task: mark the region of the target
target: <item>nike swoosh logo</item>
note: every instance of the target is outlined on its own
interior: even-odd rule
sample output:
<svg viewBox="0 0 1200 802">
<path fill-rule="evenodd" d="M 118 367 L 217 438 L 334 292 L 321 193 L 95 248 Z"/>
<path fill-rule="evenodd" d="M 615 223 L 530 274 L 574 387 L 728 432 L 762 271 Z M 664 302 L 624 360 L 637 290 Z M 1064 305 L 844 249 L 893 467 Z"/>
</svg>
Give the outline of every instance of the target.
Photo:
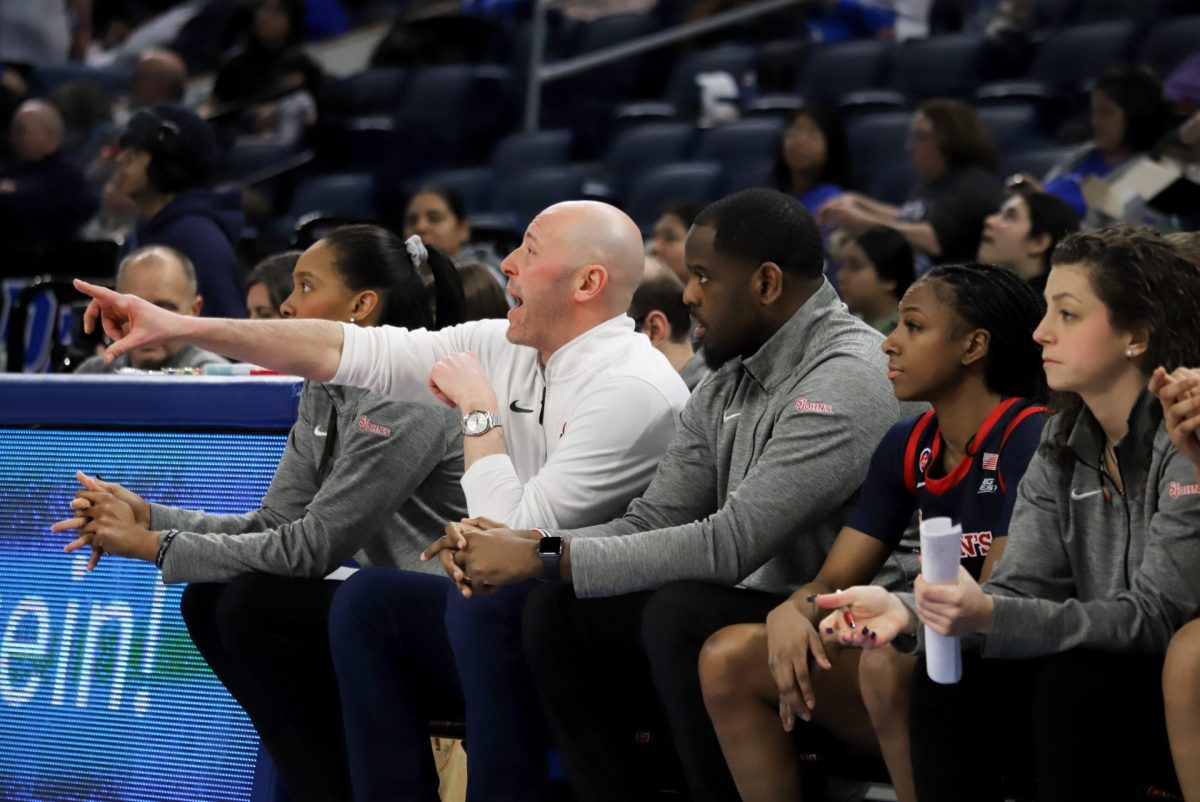
<svg viewBox="0 0 1200 802">
<path fill-rule="evenodd" d="M 327 431 L 322 429 L 319 425 L 314 427 L 314 436 L 319 437 L 327 437 Z"/>
<path fill-rule="evenodd" d="M 738 412 L 730 413 L 723 415 L 723 421 L 726 422 L 738 417 L 741 413 L 739 410 Z"/>
<path fill-rule="evenodd" d="M 521 413 L 531 413 L 534 411 L 532 409 L 528 409 L 522 408 L 518 406 L 518 402 L 512 401 L 509 407 L 511 411 Z"/>
<path fill-rule="evenodd" d="M 1102 490 L 1098 489 L 1084 493 L 1080 493 L 1074 489 L 1071 490 L 1071 500 L 1080 500 L 1100 494 Z"/>
</svg>

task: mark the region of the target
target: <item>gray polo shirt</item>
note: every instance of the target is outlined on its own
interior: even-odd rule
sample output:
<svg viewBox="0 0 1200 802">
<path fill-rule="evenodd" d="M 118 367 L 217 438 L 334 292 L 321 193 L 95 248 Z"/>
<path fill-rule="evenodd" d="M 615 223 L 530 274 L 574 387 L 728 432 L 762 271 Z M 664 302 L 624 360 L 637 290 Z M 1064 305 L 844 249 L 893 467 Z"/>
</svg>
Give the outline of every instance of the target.
<svg viewBox="0 0 1200 802">
<path fill-rule="evenodd" d="M 819 569 L 850 508 L 878 442 L 903 412 L 886 377 L 881 335 L 848 312 L 827 281 L 752 357 L 731 360 L 698 386 L 683 411 L 675 436 L 648 489 L 620 519 L 598 526 L 554 533 L 570 537 L 574 587 L 580 596 L 605 596 L 655 588 L 676 580 L 695 580 L 746 587 L 782 594 L 811 579 Z"/>
</svg>

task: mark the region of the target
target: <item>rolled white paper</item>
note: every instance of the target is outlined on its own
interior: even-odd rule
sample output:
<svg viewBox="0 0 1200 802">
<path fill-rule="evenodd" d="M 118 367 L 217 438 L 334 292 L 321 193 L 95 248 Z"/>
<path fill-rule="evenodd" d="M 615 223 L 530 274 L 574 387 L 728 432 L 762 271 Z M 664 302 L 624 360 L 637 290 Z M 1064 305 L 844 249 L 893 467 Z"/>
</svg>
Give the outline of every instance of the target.
<svg viewBox="0 0 1200 802">
<path fill-rule="evenodd" d="M 937 583 L 949 583 L 957 581 L 960 559 L 961 525 L 954 525 L 948 517 L 935 517 L 921 521 L 920 527 L 920 546 L 922 558 L 922 574 L 926 582 Z M 928 677 L 939 684 L 955 684 L 961 679 L 962 668 L 959 639 L 938 634 L 925 626 L 926 643 L 925 647 Z"/>
</svg>

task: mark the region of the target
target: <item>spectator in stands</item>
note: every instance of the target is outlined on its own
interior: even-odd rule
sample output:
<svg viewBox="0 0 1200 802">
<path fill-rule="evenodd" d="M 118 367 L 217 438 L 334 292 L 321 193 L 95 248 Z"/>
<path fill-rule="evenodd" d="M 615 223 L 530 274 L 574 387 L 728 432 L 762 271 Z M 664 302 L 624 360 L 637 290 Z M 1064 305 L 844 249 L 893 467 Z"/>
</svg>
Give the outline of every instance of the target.
<svg viewBox="0 0 1200 802">
<path fill-rule="evenodd" d="M 1091 94 L 1091 123 L 1093 139 L 1073 151 L 1049 171 L 1042 184 L 1032 181 L 1034 187 L 1061 198 L 1069 204 L 1080 219 L 1090 214 L 1082 190 L 1083 183 L 1090 177 L 1104 178 L 1110 181 L 1118 178 L 1135 157 L 1148 152 L 1171 129 L 1172 119 L 1169 105 L 1163 96 L 1161 83 L 1150 70 L 1138 67 L 1118 67 L 1101 76 Z"/>
<path fill-rule="evenodd" d="M 998 160 L 997 147 L 991 134 L 971 107 L 958 100 L 935 99 L 923 102 L 912 119 L 907 148 L 917 182 L 905 204 L 898 207 L 854 193 L 848 193 L 825 203 L 817 215 L 823 225 L 846 228 L 853 232 L 875 225 L 886 225 L 902 233 L 925 262 L 971 261 L 977 253 L 983 221 L 1003 201 L 1002 185 L 994 170 Z"/>
<path fill-rule="evenodd" d="M 506 318 L 510 306 L 503 289 L 486 267 L 479 262 L 469 262 L 458 267 L 459 275 L 463 285 L 466 301 L 464 321 Z"/>
<path fill-rule="evenodd" d="M 247 295 L 246 302 L 250 319 L 278 319 L 283 317 L 282 310 L 283 303 L 293 291 L 293 274 L 297 261 L 301 255 L 301 251 L 288 251 L 262 259 L 246 277 Z"/>
<path fill-rule="evenodd" d="M 840 295 L 850 310 L 886 336 L 896 328 L 899 318 L 898 304 L 914 280 L 914 254 L 908 242 L 899 232 L 885 226 L 873 226 L 852 238 L 841 250 L 837 278 Z"/>
<path fill-rule="evenodd" d="M 820 232 L 808 212 L 792 197 L 772 189 L 750 189 L 711 204 L 695 219 L 686 246 L 690 278 L 684 298 L 700 323 L 698 338 L 715 373 L 698 386 L 683 412 L 677 433 L 648 490 L 615 521 L 582 529 L 546 525 L 550 540 L 539 551 L 563 549 L 546 569 L 531 544 L 542 535 L 525 527 L 478 532 L 452 531 L 426 553 L 443 550 L 443 563 L 469 593 L 536 577 L 564 580 L 539 587 L 530 597 L 523 623 L 526 652 L 543 700 L 559 755 L 579 801 L 645 798 L 629 761 L 628 734 L 647 709 L 642 698 L 657 694 L 682 762 L 692 800 L 734 799 L 737 795 L 702 700 L 697 664 L 702 645 L 711 633 L 731 624 L 760 622 L 798 585 L 815 577 L 865 474 L 871 452 L 902 411 L 887 381 L 880 335 L 846 311 L 824 275 Z"/>
<path fill-rule="evenodd" d="M 616 207 L 587 201 L 556 204 L 534 218 L 521 245 L 503 263 L 518 304 L 505 321 L 476 321 L 436 332 L 389 327 L 370 330 L 315 321 L 215 321 L 179 318 L 136 300 L 79 281 L 77 286 L 96 297 L 106 331 L 120 335 L 108 355 L 181 333 L 196 344 L 230 352 L 247 361 L 317 380 L 366 385 L 399 400 L 456 405 L 461 413 L 465 470 L 462 483 L 471 515 L 517 521 L 517 526 L 597 524 L 621 513 L 647 485 L 676 431 L 676 417 L 688 399 L 683 381 L 635 330 L 626 312 L 643 270 L 644 250 L 638 226 Z M 540 799 L 545 781 L 543 723 L 518 639 L 523 601 L 534 583 L 507 589 L 484 600 L 465 600 L 446 579 L 410 572 L 364 569 L 349 579 L 335 598 L 330 630 L 339 679 L 354 788 L 361 799 L 433 798 L 439 786 L 426 733 L 431 716 L 460 714 L 464 700 L 471 753 L 468 769 L 472 800 Z"/>
<path fill-rule="evenodd" d="M 744 802 L 793 800 L 799 797 L 801 770 L 791 738 L 798 721 L 810 722 L 863 751 L 882 751 L 900 802 L 915 802 L 909 753 L 907 698 L 916 659 L 890 650 L 859 655 L 857 650 L 825 650 L 816 626 L 826 613 L 811 603 L 812 595 L 871 581 L 894 555 L 916 511 L 922 520 L 946 515 L 964 528 L 961 562 L 973 576 L 987 578 L 1003 552 L 1018 485 L 1038 445 L 1045 420 L 1045 384 L 1040 348 L 1031 337 L 1045 311 L 1042 299 L 1013 273 L 990 265 L 969 264 L 938 266 L 904 295 L 904 324 L 883 343 L 896 396 L 902 400 L 931 402 L 933 409 L 894 425 L 876 449 L 854 509 L 815 579 L 799 588 L 761 624 L 732 626 L 710 637 L 701 655 L 700 672 L 708 710 Z M 979 493 L 980 485 L 994 486 L 993 492 Z"/>
<path fill-rule="evenodd" d="M 243 217 L 238 193 L 218 194 L 207 187 L 216 152 L 215 142 L 207 123 L 191 111 L 171 104 L 136 111 L 121 135 L 117 170 L 112 179 L 115 191 L 136 203 L 141 222 L 125 242 L 124 251 L 152 244 L 170 245 L 186 255 L 195 265 L 201 294 L 205 300 L 204 315 L 218 317 L 245 317 L 246 311 L 241 267 L 235 252 Z"/>
<path fill-rule="evenodd" d="M 140 55 L 131 74 L 128 87 L 128 102 L 131 109 L 145 108 L 167 103 L 181 103 L 184 99 L 188 75 L 186 65 L 181 57 L 172 51 L 161 48 L 150 48 Z"/>
<path fill-rule="evenodd" d="M 689 308 L 683 299 L 684 285 L 669 267 L 655 257 L 647 257 L 642 281 L 633 297 L 628 313 L 634 321 L 636 329 L 646 335 L 654 347 L 665 356 L 684 381 L 690 392 L 710 372 L 704 361 L 703 353 L 695 351 L 691 338 L 691 320 Z"/>
<path fill-rule="evenodd" d="M 848 149 L 844 127 L 836 111 L 824 105 L 808 104 L 792 112 L 784 131 L 772 176 L 773 184 L 775 188 L 793 195 L 814 215 L 826 202 L 842 194 L 848 168 Z"/>
<path fill-rule="evenodd" d="M 281 56 L 278 68 L 279 77 L 275 88 L 284 95 L 257 105 L 253 112 L 253 136 L 257 139 L 285 145 L 294 145 L 300 142 L 318 118 L 318 99 L 321 95 L 324 77 L 318 65 L 299 48 L 294 48 Z"/>
<path fill-rule="evenodd" d="M 1056 245 L 1069 234 L 1079 230 L 1079 221 L 1074 211 L 1066 202 L 1055 196 L 1040 192 L 1024 192 L 1011 195 L 997 211 L 986 218 L 978 253 L 978 261 L 1012 269 L 1040 293 L 1044 290 L 1051 263 L 1051 255 Z"/>
<path fill-rule="evenodd" d="M 205 299 L 198 293 L 196 273 L 191 261 L 183 254 L 169 247 L 153 245 L 142 248 L 127 255 L 118 266 L 116 285 L 118 292 L 131 294 L 159 307 L 182 315 L 199 316 Z M 158 345 L 134 350 L 106 365 L 101 355 L 95 355 L 83 362 L 75 372 L 80 374 L 111 373 L 127 367 L 145 370 L 200 368 L 209 364 L 223 364 L 227 362 L 224 358 L 179 340 L 170 340 Z"/>
<path fill-rule="evenodd" d="M 299 415 L 262 507 L 244 515 L 215 515 L 151 504 L 124 488 L 79 476 L 88 489 L 74 503 L 79 518 L 56 525 L 55 531 L 82 526 L 82 535 L 67 551 L 91 544 L 93 566 L 102 551 L 157 563 L 166 583 L 189 582 L 180 605 L 190 635 L 210 666 L 249 715 L 280 772 L 292 799 L 327 802 L 351 799 L 336 682 L 329 654 L 328 609 L 339 583 L 321 579 L 352 557 L 360 564 L 429 571 L 432 566 L 417 559 L 431 532 L 464 514 L 459 416 L 446 408 L 389 400 L 362 390 L 308 381 L 301 392 Z M 283 305 L 285 318 L 351 321 L 358 326 L 434 327 L 423 287 L 402 241 L 375 225 L 339 228 L 307 250 L 296 264 L 295 289 Z M 453 324 L 461 314 L 461 293 L 452 263 L 432 249 L 426 257 L 438 278 L 438 319 Z"/>
<path fill-rule="evenodd" d="M 187 76 L 186 66 L 179 56 L 168 50 L 152 47 L 139 56 L 127 86 L 127 96 L 116 104 L 112 114 L 118 127 L 97 144 L 95 152 L 87 155 L 85 173 L 91 186 L 101 194 L 101 208 L 89 227 L 96 233 L 115 232 L 121 235 L 132 225 L 130 210 L 108 192 L 108 184 L 114 173 L 119 152 L 119 136 L 134 111 L 168 103 L 181 103 L 184 99 Z"/>
<path fill-rule="evenodd" d="M 1059 396 L 1041 446 L 1021 481 L 1005 554 L 982 587 L 962 568 L 956 583 L 931 584 L 917 578 L 915 604 L 876 588 L 859 587 L 815 599 L 823 608 L 842 608 L 822 622 L 842 644 L 875 647 L 917 632 L 919 620 L 938 634 L 965 638 L 961 682 L 951 685 L 935 684 L 918 663 L 911 698 L 912 761 L 919 800 L 1004 800 L 1003 773 L 1019 771 L 1024 754 L 1031 751 L 1041 801 L 1110 799 L 1171 776 L 1162 691 L 1164 656 L 1173 633 L 1200 611 L 1200 489 L 1188 454 L 1175 442 L 1183 432 L 1167 418 L 1156 396 L 1167 370 L 1200 363 L 1200 270 L 1148 229 L 1119 228 L 1070 235 L 1056 249 L 1046 291 L 1049 308 L 1037 331 L 1049 385 Z M 1119 688 L 1118 706 L 1096 703 Z M 857 628 L 847 628 L 841 610 L 849 610 Z M 987 743 L 987 761 L 979 760 L 981 743 Z"/>
<path fill-rule="evenodd" d="M 652 239 L 649 248 L 649 253 L 667 265 L 682 282 L 686 283 L 688 275 L 684 261 L 684 244 L 689 230 L 695 218 L 704 207 L 702 203 L 691 201 L 685 201 L 670 205 L 661 213 L 654 226 Z"/>
<path fill-rule="evenodd" d="M 1167 727 L 1175 770 L 1185 802 L 1197 802 L 1200 798 L 1200 620 L 1193 620 L 1173 635 L 1165 660 L 1162 679 Z M 1180 368 L 1168 375 L 1165 371 L 1157 372 L 1151 386 L 1161 403 L 1167 431 L 1175 445 L 1192 463 L 1199 483 L 1200 476 L 1200 414 L 1195 399 L 1200 392 L 1200 370 Z M 1200 266 L 1200 258 L 1192 261 Z"/>
<path fill-rule="evenodd" d="M 0 170 L 0 234 L 7 243 L 51 242 L 72 239 L 96 207 L 81 171 L 62 154 L 63 122 L 58 112 L 51 104 L 38 100 L 30 100 L 21 104 L 13 118 L 9 135 L 16 162 Z"/>
<path fill-rule="evenodd" d="M 252 25 L 245 47 L 222 64 L 217 73 L 210 102 L 213 107 L 232 103 L 256 101 L 276 89 L 279 78 L 282 59 L 291 49 L 303 44 L 306 27 L 306 12 L 304 0 L 257 0 Z"/>
<path fill-rule="evenodd" d="M 508 278 L 499 268 L 499 261 L 491 247 L 470 243 L 471 228 L 464 199 L 455 189 L 442 185 L 426 185 L 418 190 L 409 200 L 404 213 L 403 228 L 405 237 L 420 236 L 422 240 L 439 248 L 461 266 L 470 262 L 480 262 L 490 271 L 503 288 L 507 285 Z"/>
<path fill-rule="evenodd" d="M 82 58 L 91 42 L 92 0 L 58 0 L 54 2 L 7 2 L 0 4 L 0 64 L 13 64 L 28 67 L 49 64 L 61 64 L 72 58 Z"/>
</svg>

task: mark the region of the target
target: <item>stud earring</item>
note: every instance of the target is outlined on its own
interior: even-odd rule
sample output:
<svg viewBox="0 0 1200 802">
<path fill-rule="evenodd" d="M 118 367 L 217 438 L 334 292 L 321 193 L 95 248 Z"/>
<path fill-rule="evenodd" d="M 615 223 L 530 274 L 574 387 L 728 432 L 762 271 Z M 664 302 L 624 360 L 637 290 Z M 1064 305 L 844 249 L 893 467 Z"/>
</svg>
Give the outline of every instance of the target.
<svg viewBox="0 0 1200 802">
<path fill-rule="evenodd" d="M 352 324 L 356 323 L 356 317 L 352 314 L 349 319 L 349 322 Z"/>
<path fill-rule="evenodd" d="M 1132 348 L 1130 348 L 1126 350 L 1125 354 L 1128 358 L 1132 358 L 1135 356 L 1134 351 Z"/>
</svg>

